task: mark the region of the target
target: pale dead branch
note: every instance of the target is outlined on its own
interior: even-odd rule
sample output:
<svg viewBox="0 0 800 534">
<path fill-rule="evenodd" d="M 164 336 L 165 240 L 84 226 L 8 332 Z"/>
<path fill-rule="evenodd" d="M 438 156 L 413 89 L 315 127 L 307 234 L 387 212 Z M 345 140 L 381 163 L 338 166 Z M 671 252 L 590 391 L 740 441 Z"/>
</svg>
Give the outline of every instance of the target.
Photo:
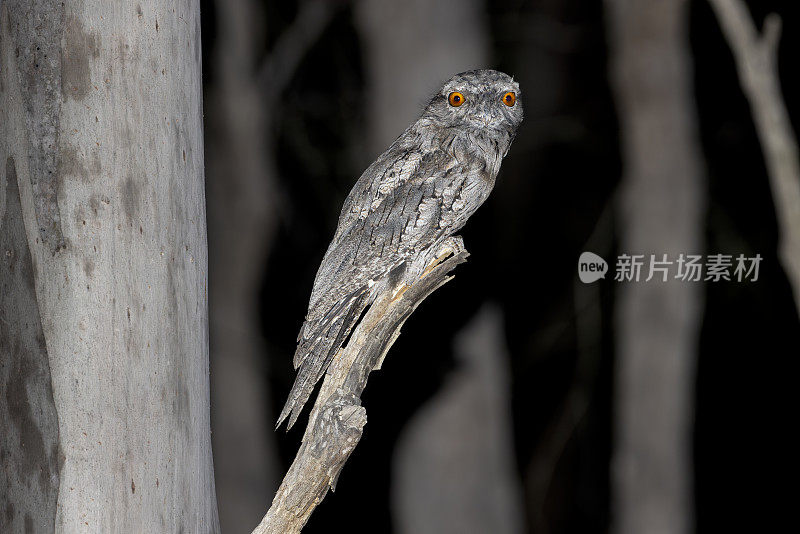
<svg viewBox="0 0 800 534">
<path fill-rule="evenodd" d="M 800 167 L 797 139 L 791 125 L 782 95 L 777 62 L 781 23 L 780 17 L 774 13 L 766 17 L 761 34 L 756 28 L 742 0 L 709 0 L 734 55 L 742 88 L 749 103 L 762 149 L 770 181 L 780 231 L 779 256 L 793 290 L 795 303 L 800 313 Z"/>
<path fill-rule="evenodd" d="M 300 532 L 315 508 L 327 494 L 329 488 L 334 489 L 341 470 L 360 439 L 366 420 L 366 410 L 360 405 L 360 398 L 372 370 L 379 369 L 387 352 L 399 335 L 402 325 L 424 299 L 452 278 L 448 273 L 456 266 L 466 260 L 468 253 L 464 250 L 441 263 L 433 262 L 405 292 L 387 291 L 376 299 L 354 331 L 348 344 L 337 354 L 328 370 L 311 414 L 302 444 L 275 497 L 271 507 L 253 534 L 288 534 Z"/>
</svg>

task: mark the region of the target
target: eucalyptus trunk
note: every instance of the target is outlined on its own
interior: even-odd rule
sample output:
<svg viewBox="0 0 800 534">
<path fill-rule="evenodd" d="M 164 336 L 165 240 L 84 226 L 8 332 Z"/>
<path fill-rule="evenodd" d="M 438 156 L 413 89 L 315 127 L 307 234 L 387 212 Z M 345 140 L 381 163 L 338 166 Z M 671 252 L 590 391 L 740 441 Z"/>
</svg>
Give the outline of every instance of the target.
<svg viewBox="0 0 800 534">
<path fill-rule="evenodd" d="M 209 428 L 207 265 L 203 160 L 200 25 L 198 1 L 142 0 L 138 2 L 7 0 L 0 3 L 0 354 L 0 509 L 0 532 L 216 532 L 218 528 Z"/>
</svg>

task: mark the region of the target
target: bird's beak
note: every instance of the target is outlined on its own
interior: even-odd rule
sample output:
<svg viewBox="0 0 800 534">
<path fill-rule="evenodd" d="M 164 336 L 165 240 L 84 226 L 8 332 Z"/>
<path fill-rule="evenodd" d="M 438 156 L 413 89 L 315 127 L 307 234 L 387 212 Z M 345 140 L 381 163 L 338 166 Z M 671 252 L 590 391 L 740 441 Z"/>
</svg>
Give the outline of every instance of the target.
<svg viewBox="0 0 800 534">
<path fill-rule="evenodd" d="M 495 117 L 490 114 L 491 113 L 482 112 L 475 115 L 474 119 L 477 123 L 487 127 L 491 126 L 496 121 Z"/>
</svg>

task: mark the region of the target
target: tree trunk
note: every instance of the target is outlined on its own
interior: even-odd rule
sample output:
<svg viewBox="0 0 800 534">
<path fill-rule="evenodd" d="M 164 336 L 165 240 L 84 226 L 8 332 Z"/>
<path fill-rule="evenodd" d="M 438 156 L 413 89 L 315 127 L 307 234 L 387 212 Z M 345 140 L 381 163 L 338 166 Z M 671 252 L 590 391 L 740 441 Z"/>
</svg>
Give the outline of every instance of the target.
<svg viewBox="0 0 800 534">
<path fill-rule="evenodd" d="M 482 0 L 447 0 L 436 2 L 417 0 L 398 2 L 387 0 L 368 1 L 356 4 L 356 22 L 365 50 L 365 65 L 368 93 L 370 142 L 364 164 L 368 164 L 417 118 L 428 98 L 450 77 L 459 72 L 477 68 L 490 68 L 487 64 L 489 53 L 488 31 L 482 18 L 483 4 Z"/>
<path fill-rule="evenodd" d="M 660 261 L 665 253 L 674 261 L 679 254 L 701 254 L 705 198 L 691 81 L 687 2 L 607 0 L 609 39 L 611 50 L 611 77 L 619 114 L 624 170 L 618 207 L 621 233 L 620 254 L 655 254 Z M 702 282 L 657 279 L 646 282 L 646 262 L 640 282 L 620 282 L 616 315 L 617 355 L 615 383 L 615 439 L 613 463 L 613 527 L 618 533 L 685 533 L 692 530 L 691 452 L 692 402 L 703 289 Z"/>
<path fill-rule="evenodd" d="M 217 532 L 218 526 L 210 445 L 205 204 L 204 197 L 199 4 L 195 1 L 142 0 L 123 4 L 94 0 L 58 2 L 6 0 L 0 4 L 0 348 L 0 438 L 1 532 Z"/>
<path fill-rule="evenodd" d="M 505 345 L 502 310 L 492 304 L 485 304 L 455 337 L 454 346 L 458 366 L 448 377 L 443 387 L 412 419 L 399 439 L 393 461 L 392 492 L 395 532 L 412 534 L 483 532 L 495 534 L 514 534 L 523 532 L 524 517 L 520 484 L 514 472 L 513 442 L 510 415 L 510 379 L 507 363 L 509 359 Z"/>
<path fill-rule="evenodd" d="M 257 1 L 250 0 L 219 0 L 215 3 L 217 34 L 212 58 L 214 77 L 206 96 L 208 147 L 206 151 L 210 254 L 210 347 L 212 390 L 213 447 L 221 527 L 226 532 L 248 532 L 259 522 L 277 487 L 280 475 L 273 426 L 275 414 L 271 408 L 263 367 L 266 360 L 266 349 L 261 331 L 258 303 L 265 267 L 277 220 L 274 182 L 277 173 L 272 151 L 274 143 L 269 132 L 270 110 L 257 76 L 259 47 L 266 25 Z"/>
</svg>

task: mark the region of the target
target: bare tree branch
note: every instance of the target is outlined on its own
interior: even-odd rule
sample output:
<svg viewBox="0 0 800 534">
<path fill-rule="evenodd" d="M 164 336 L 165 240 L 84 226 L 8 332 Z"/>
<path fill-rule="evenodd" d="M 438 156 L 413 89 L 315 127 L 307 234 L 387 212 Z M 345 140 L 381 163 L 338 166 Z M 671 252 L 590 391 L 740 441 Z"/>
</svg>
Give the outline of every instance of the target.
<svg viewBox="0 0 800 534">
<path fill-rule="evenodd" d="M 302 444 L 274 499 L 271 508 L 253 534 L 288 534 L 300 532 L 315 508 L 327 494 L 328 488 L 335 489 L 336 482 L 345 462 L 359 441 L 366 421 L 366 411 L 360 404 L 360 396 L 364 389 L 370 372 L 379 368 L 387 352 L 399 335 L 402 325 L 424 299 L 452 278 L 448 273 L 456 266 L 466 260 L 468 253 L 463 251 L 440 263 L 438 258 L 426 268 L 420 278 L 404 291 L 388 291 L 378 297 L 354 331 L 350 341 L 336 356 L 330 366 L 311 414 Z"/>
<path fill-rule="evenodd" d="M 780 16 L 773 14 L 766 17 L 762 34 L 758 33 L 744 3 L 740 0 L 710 0 L 723 32 L 732 50 L 744 93 L 749 102 L 764 155 L 780 230 L 779 255 L 794 292 L 795 303 L 800 314 L 800 163 L 798 157 L 798 144 L 782 96 L 777 61 L 781 24 Z"/>
</svg>

